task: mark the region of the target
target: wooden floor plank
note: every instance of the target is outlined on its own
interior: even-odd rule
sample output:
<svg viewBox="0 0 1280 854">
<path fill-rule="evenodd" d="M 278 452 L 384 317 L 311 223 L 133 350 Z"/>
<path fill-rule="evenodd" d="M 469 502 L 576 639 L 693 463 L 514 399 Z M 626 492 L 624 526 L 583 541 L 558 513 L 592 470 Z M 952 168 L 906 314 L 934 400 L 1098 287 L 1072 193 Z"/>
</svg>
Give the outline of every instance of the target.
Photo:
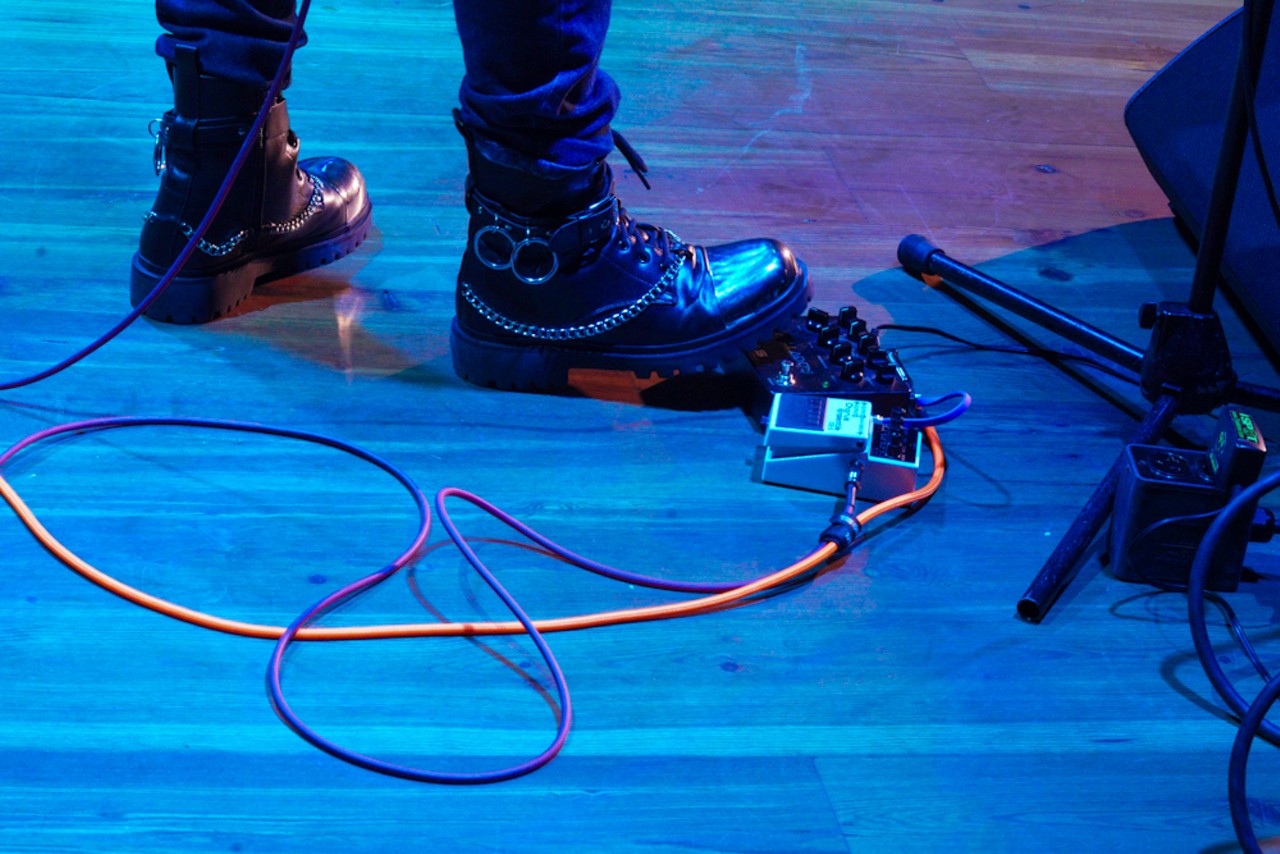
<svg viewBox="0 0 1280 854">
<path fill-rule="evenodd" d="M 1087 368 L 1005 353 L 978 353 L 925 334 L 886 331 L 922 393 L 969 390 L 974 408 L 943 431 L 950 471 L 940 495 L 913 516 L 875 524 L 856 550 L 785 595 L 707 616 L 550 637 L 573 690 L 576 722 L 562 756 L 536 774 L 497 786 L 454 789 L 382 777 L 319 753 L 279 723 L 262 690 L 270 643 L 208 632 L 129 605 L 65 569 L 12 520 L 0 526 L 5 594 L 0 603 L 0 852 L 391 851 L 1228 851 L 1235 845 L 1226 800 L 1226 761 L 1236 731 L 1194 659 L 1183 599 L 1113 578 L 1095 542 L 1072 587 L 1041 626 L 1017 622 L 1013 605 L 1133 430 L 1146 404 L 1132 385 Z M 1070 3 L 969 0 L 748 0 L 711 4 L 618 2 L 604 62 L 626 93 L 617 124 L 650 162 L 653 192 L 616 166 L 627 209 L 699 242 L 777 235 L 807 261 L 821 307 L 855 303 L 871 322 L 930 325 L 985 343 L 1025 342 L 1085 354 L 1022 321 L 907 277 L 895 266 L 898 240 L 917 231 L 967 261 L 1142 347 L 1138 304 L 1184 297 L 1194 261 L 1122 123 L 1125 100 L 1168 60 L 1235 7 L 1224 0 L 1122 0 Z M 8 443 L 53 424 L 108 414 L 241 419 L 334 434 L 389 457 L 430 490 L 450 484 L 474 490 L 575 550 L 609 564 L 680 578 L 748 579 L 785 565 L 813 548 L 834 500 L 754 481 L 758 440 L 737 379 L 583 376 L 580 396 L 511 395 L 466 386 L 452 375 L 447 335 L 466 215 L 461 203 L 466 158 L 449 116 L 463 65 L 447 3 L 375 2 L 315 6 L 288 100 L 305 155 L 340 154 L 360 164 L 376 207 L 372 240 L 340 264 L 262 288 L 238 315 L 200 328 L 142 322 L 68 373 L 0 396 L 0 433 Z M 59 440 L 23 454 L 2 472 L 55 534 L 89 561 L 154 594 L 239 619 L 283 624 L 325 593 L 384 566 L 413 536 L 414 505 L 391 478 L 339 453 L 260 436 L 150 427 Z M 150 3 L 0 2 L 7 23 L 0 39 L 0 203 L 0 378 L 23 374 L 65 357 L 126 311 L 127 267 L 155 188 L 148 123 L 168 106 Z M 525 637 L 296 645 L 286 658 L 289 699 L 323 734 L 387 760 L 458 772 L 513 764 L 544 748 L 556 726 L 548 669 Z M 635 606 L 681 598 L 605 581 L 508 543 L 510 532 L 459 505 L 456 516 L 512 592 L 539 617 Z M 329 619 L 332 624 L 502 619 L 503 606 L 453 550 L 442 548 Z M 1270 578 L 1229 597 L 1268 662 L 1274 663 L 1280 594 Z M 1249 770 L 1253 811 L 1263 833 L 1280 833 L 1280 764 L 1260 745 Z M 1276 370 L 1224 305 L 1236 369 L 1248 381 L 1276 384 Z M 1216 622 L 1216 653 L 1249 695 L 1261 682 Z M 1176 429 L 1188 444 L 1209 440 L 1211 420 L 1185 416 Z M 1249 564 L 1275 578 L 1276 546 L 1253 546 Z M 1280 436 L 1280 416 L 1259 414 L 1265 436 Z"/>
</svg>

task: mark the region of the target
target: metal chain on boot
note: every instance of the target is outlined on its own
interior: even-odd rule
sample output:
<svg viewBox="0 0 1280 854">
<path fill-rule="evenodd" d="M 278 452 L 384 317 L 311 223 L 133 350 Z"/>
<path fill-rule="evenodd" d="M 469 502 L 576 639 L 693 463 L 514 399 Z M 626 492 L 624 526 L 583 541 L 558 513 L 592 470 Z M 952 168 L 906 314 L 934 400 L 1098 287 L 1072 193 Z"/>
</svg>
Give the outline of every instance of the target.
<svg viewBox="0 0 1280 854">
<path fill-rule="evenodd" d="M 676 256 L 676 261 L 667 267 L 662 276 L 649 290 L 632 303 L 602 319 L 588 324 L 558 327 L 552 327 L 521 323 L 505 316 L 482 301 L 467 282 L 460 282 L 460 289 L 463 297 L 479 314 L 505 331 L 524 337 L 548 341 L 578 340 L 596 336 L 609 331 L 636 317 L 657 300 L 671 284 L 688 258 L 687 252 L 681 251 Z"/>
<path fill-rule="evenodd" d="M 301 174 L 308 180 L 312 188 L 311 195 L 304 209 L 287 221 L 276 223 L 265 223 L 260 226 L 260 230 L 276 234 L 281 234 L 299 230 L 315 215 L 324 209 L 323 189 L 320 181 L 307 171 Z"/>
<path fill-rule="evenodd" d="M 312 191 L 305 208 L 288 221 L 276 223 L 265 223 L 257 230 L 276 234 L 283 234 L 300 229 L 315 215 L 324 209 L 323 189 L 320 181 L 308 172 L 302 173 L 311 185 Z M 250 229 L 243 229 L 216 243 L 202 238 L 197 245 L 198 249 L 210 257 L 222 257 L 229 254 L 252 233 Z M 190 240 L 196 230 L 184 221 L 178 221 L 177 226 L 183 235 Z M 151 222 L 159 217 L 153 209 L 143 216 L 144 222 Z"/>
</svg>

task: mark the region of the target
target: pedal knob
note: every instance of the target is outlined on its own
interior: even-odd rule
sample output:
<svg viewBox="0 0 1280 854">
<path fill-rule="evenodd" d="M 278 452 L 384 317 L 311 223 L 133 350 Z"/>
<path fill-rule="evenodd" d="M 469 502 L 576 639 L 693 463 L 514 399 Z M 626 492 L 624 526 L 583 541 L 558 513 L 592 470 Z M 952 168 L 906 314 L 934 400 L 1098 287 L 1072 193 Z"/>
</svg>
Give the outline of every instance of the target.
<svg viewBox="0 0 1280 854">
<path fill-rule="evenodd" d="M 830 319 L 829 313 L 819 308 L 810 308 L 806 316 L 806 328 L 813 332 L 817 333 L 829 325 Z"/>
</svg>

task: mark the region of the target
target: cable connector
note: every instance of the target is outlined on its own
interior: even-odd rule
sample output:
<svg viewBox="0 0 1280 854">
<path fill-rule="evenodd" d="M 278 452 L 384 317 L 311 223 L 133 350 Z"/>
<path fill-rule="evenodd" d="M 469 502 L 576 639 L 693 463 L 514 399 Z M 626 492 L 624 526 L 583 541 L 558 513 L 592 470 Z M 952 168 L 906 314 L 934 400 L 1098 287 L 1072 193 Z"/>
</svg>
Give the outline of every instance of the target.
<svg viewBox="0 0 1280 854">
<path fill-rule="evenodd" d="M 1269 543 L 1277 530 L 1276 516 L 1272 511 L 1263 507 L 1257 507 L 1254 513 L 1249 536 L 1249 541 L 1253 543 Z"/>
<path fill-rule="evenodd" d="M 843 554 L 851 549 L 861 532 L 862 527 L 853 511 L 864 468 L 862 459 L 854 459 L 850 465 L 846 477 L 846 500 L 844 508 L 830 519 L 831 524 L 820 536 L 820 541 L 834 543 L 837 547 L 837 554 Z"/>
<path fill-rule="evenodd" d="M 831 518 L 831 524 L 819 537 L 819 541 L 832 543 L 837 546 L 837 556 L 851 550 L 861 532 L 862 526 L 853 515 L 846 513 L 839 513 Z"/>
</svg>

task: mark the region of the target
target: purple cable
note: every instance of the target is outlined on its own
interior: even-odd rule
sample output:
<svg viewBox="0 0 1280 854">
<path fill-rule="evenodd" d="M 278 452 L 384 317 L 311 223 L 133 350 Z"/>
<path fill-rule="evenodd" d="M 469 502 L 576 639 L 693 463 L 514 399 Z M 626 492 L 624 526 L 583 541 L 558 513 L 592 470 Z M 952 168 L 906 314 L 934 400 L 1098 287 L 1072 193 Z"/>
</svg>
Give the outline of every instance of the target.
<svg viewBox="0 0 1280 854">
<path fill-rule="evenodd" d="M 382 582 L 404 566 L 412 556 L 407 552 L 402 558 L 379 571 L 328 595 L 309 608 L 288 627 L 275 646 L 268 666 L 267 685 L 273 706 L 284 722 L 311 744 L 344 761 L 380 773 L 420 782 L 470 785 L 500 782 L 528 774 L 546 765 L 560 752 L 567 740 L 573 717 L 571 698 L 563 672 L 549 646 L 528 615 L 483 564 L 474 563 L 476 570 L 521 624 L 539 650 L 555 682 L 562 712 L 553 742 L 537 756 L 513 766 L 493 771 L 469 773 L 435 772 L 391 763 L 349 750 L 321 736 L 302 722 L 285 701 L 279 675 L 285 650 L 294 640 L 298 631 L 339 603 Z"/>
<path fill-rule="evenodd" d="M 476 495 L 461 489 L 447 488 L 436 494 L 436 513 L 449 536 L 475 569 L 484 573 L 483 564 L 454 524 L 445 507 L 444 500 L 449 497 L 458 497 L 472 504 L 556 556 L 578 567 L 612 579 L 639 586 L 676 592 L 711 594 L 730 591 L 755 581 L 721 582 L 685 582 L 647 576 L 609 567 L 578 555 L 550 540 L 516 518 Z"/>
<path fill-rule="evenodd" d="M 411 545 L 383 569 L 327 595 L 296 618 L 277 641 L 267 668 L 266 683 L 272 706 L 285 724 L 302 738 L 339 759 L 373 771 L 422 782 L 468 784 L 499 782 L 532 772 L 550 762 L 565 744 L 572 721 L 571 702 L 564 674 L 545 641 L 533 625 L 531 620 L 486 568 L 478 570 L 534 640 L 550 670 L 557 687 L 562 714 L 553 743 L 538 756 L 511 767 L 487 772 L 460 774 L 426 771 L 389 763 L 351 751 L 323 737 L 306 725 L 285 701 L 282 684 L 282 669 L 285 650 L 294 642 L 298 631 L 337 605 L 381 583 L 415 559 L 427 541 L 430 527 L 430 501 L 410 476 L 389 461 L 343 441 L 320 434 L 247 422 L 169 417 L 116 417 L 85 420 L 44 429 L 23 439 L 0 455 L 0 469 L 25 448 L 62 434 L 139 426 L 171 426 L 206 428 L 271 435 L 314 443 L 348 453 L 380 468 L 401 483 L 412 496 L 419 512 L 419 525 Z"/>
<path fill-rule="evenodd" d="M 523 627 L 539 651 L 551 674 L 556 687 L 562 713 L 552 743 L 537 756 L 511 767 L 487 772 L 461 773 L 428 771 L 388 762 L 349 750 L 321 736 L 301 722 L 285 701 L 281 685 L 280 674 L 285 651 L 300 630 L 338 604 L 384 581 L 408 563 L 413 555 L 407 551 L 401 558 L 379 571 L 330 594 L 309 608 L 288 627 L 275 646 L 268 666 L 267 685 L 273 706 L 283 721 L 308 742 L 336 757 L 369 770 L 414 781 L 448 784 L 484 784 L 504 781 L 528 774 L 546 765 L 560 752 L 567 740 L 573 717 L 571 698 L 563 672 L 548 644 L 529 616 L 486 566 L 477 559 L 466 541 L 454 539 L 475 569 Z M 451 490 L 446 489 L 437 495 L 437 506 Z"/>
</svg>

